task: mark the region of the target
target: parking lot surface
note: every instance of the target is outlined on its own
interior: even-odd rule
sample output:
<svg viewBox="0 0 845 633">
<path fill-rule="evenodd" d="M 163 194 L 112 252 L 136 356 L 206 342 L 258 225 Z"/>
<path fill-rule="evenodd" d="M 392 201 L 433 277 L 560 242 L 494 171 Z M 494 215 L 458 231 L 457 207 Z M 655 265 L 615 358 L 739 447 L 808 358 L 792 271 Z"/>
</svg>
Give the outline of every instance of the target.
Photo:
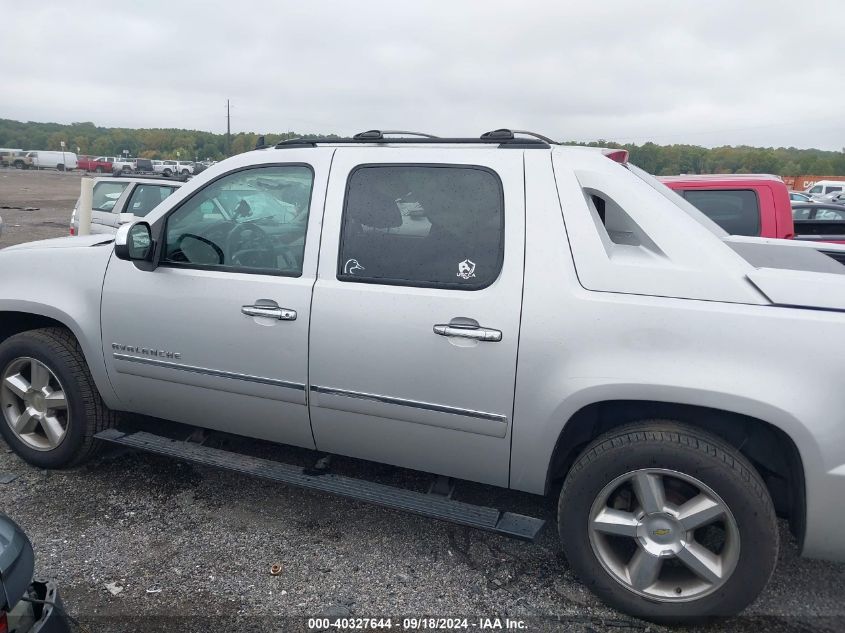
<svg viewBox="0 0 845 633">
<path fill-rule="evenodd" d="M 392 618 L 392 630 L 402 630 L 403 617 L 440 616 L 468 619 L 469 630 L 478 630 L 483 618 L 509 618 L 530 631 L 667 631 L 672 629 L 629 618 L 602 605 L 573 575 L 560 551 L 554 525 L 555 501 L 471 484 L 458 486 L 459 499 L 546 518 L 550 523 L 537 544 L 524 543 L 441 522 L 140 453 L 112 449 L 85 467 L 66 471 L 41 471 L 26 464 L 0 444 L 0 472 L 13 480 L 0 486 L 0 508 L 21 524 L 34 543 L 38 575 L 57 578 L 67 609 L 90 631 L 308 631 L 308 617 Z M 781 527 L 781 555 L 777 569 L 765 593 L 742 617 L 686 631 L 845 631 L 845 565 L 801 559 L 784 523 Z M 79 174 L 0 170 L 0 214 L 8 226 L 0 246 L 66 235 L 71 210 L 79 191 Z M 422 474 L 349 459 L 336 459 L 335 470 L 398 486 L 425 489 L 428 480 Z M 214 440 L 229 448 L 303 465 L 313 463 L 317 453 L 226 437 Z M 280 574 L 270 575 L 271 565 L 280 565 Z"/>
</svg>

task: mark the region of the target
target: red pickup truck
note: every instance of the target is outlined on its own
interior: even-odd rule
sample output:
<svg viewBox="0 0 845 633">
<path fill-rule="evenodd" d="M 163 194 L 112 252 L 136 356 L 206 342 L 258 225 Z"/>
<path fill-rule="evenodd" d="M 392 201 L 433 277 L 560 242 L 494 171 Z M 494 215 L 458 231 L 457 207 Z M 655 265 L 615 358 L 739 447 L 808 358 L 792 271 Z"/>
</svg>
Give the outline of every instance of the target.
<svg viewBox="0 0 845 633">
<path fill-rule="evenodd" d="M 80 155 L 78 158 L 78 169 L 89 172 L 102 173 L 112 173 L 112 163 L 89 156 Z"/>
<path fill-rule="evenodd" d="M 660 177 L 661 181 L 703 212 L 730 234 L 776 238 L 845 243 L 845 206 L 812 203 L 792 205 L 786 185 L 779 177 L 771 175 L 749 175 L 713 174 Z"/>
</svg>

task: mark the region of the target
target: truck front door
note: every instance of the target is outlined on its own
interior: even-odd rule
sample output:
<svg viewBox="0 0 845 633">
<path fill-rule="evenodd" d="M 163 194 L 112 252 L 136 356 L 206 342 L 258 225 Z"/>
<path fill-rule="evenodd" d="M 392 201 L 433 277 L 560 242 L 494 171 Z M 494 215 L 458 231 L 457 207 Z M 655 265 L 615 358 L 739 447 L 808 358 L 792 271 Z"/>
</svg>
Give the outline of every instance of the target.
<svg viewBox="0 0 845 633">
<path fill-rule="evenodd" d="M 310 341 L 310 400 L 312 425 L 318 449 L 496 485 L 507 485 L 524 259 L 524 182 L 521 150 L 447 150 L 450 163 L 444 164 L 443 150 L 414 148 L 411 162 L 407 150 L 387 148 L 343 149 L 336 152 L 327 197 L 319 273 L 314 295 Z"/>
<path fill-rule="evenodd" d="M 308 330 L 312 289 L 316 275 L 319 231 L 330 154 L 311 152 L 307 161 L 251 165 L 218 177 L 178 202 L 153 224 L 162 239 L 155 270 L 141 270 L 131 262 L 111 258 L 103 289 L 102 322 L 104 354 L 112 384 L 126 410 L 166 419 L 299 446 L 313 447 L 306 400 Z"/>
</svg>

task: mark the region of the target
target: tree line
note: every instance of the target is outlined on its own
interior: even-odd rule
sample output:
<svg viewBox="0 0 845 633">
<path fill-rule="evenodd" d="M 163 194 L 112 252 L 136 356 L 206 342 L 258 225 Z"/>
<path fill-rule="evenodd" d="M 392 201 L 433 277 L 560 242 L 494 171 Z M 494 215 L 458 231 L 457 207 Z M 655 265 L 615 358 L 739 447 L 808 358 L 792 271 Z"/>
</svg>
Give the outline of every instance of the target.
<svg viewBox="0 0 845 633">
<path fill-rule="evenodd" d="M 90 122 L 67 124 L 28 122 L 0 119 L 0 147 L 34 150 L 59 150 L 63 140 L 68 151 L 92 155 L 119 155 L 126 149 L 131 156 L 146 158 L 180 158 L 184 160 L 217 160 L 253 149 L 259 137 L 257 133 L 236 133 L 227 139 L 227 135 L 195 130 L 157 128 L 141 129 L 100 127 Z M 770 173 L 784 176 L 815 175 L 845 176 L 845 148 L 842 152 L 811 149 L 735 146 L 726 146 L 711 148 L 685 144 L 661 145 L 649 142 L 639 145 L 600 140 L 591 143 L 567 142 L 570 144 L 622 148 L 629 151 L 631 161 L 650 173 L 661 175 L 711 173 Z M 290 131 L 264 135 L 268 144 L 291 138 L 324 136 L 337 137 L 331 134 L 304 134 Z"/>
</svg>

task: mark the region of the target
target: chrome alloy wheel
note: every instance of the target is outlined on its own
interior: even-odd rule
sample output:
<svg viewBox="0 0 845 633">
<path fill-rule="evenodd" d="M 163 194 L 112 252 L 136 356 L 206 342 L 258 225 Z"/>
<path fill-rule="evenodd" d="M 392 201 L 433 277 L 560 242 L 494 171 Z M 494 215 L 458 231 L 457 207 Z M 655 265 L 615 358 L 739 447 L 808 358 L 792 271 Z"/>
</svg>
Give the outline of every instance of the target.
<svg viewBox="0 0 845 633">
<path fill-rule="evenodd" d="M 29 448 L 41 451 L 53 450 L 61 444 L 67 433 L 69 414 L 65 393 L 57 377 L 44 363 L 30 357 L 22 357 L 12 361 L 5 369 L 0 377 L 0 405 L 5 420 L 15 435 L 19 439 Z"/>
<path fill-rule="evenodd" d="M 736 568 L 740 550 L 739 530 L 736 521 L 726 503 L 709 487 L 695 478 L 677 471 L 661 469 L 641 469 L 619 476 L 602 489 L 591 508 L 588 531 L 591 546 L 600 563 L 613 578 L 632 592 L 659 602 L 681 602 L 699 599 L 715 591 L 725 583 Z"/>
</svg>

